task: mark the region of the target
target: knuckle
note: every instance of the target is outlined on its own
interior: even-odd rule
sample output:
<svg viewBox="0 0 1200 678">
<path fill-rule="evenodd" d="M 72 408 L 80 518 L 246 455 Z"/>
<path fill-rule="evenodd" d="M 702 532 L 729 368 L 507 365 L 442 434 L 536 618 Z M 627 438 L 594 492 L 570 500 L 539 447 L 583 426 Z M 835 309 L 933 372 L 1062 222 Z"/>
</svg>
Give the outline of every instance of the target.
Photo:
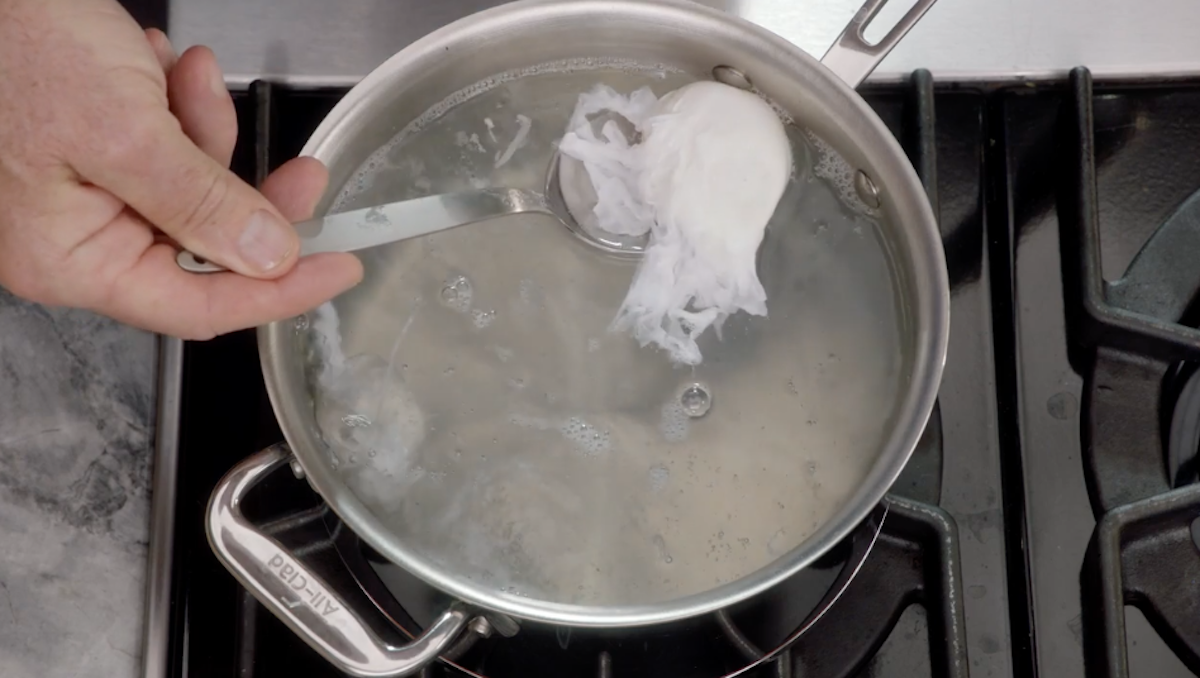
<svg viewBox="0 0 1200 678">
<path fill-rule="evenodd" d="M 167 223 L 161 225 L 173 235 L 185 241 L 195 234 L 218 223 L 230 196 L 230 186 L 220 174 L 202 176 L 200 172 L 194 172 L 196 176 L 186 177 L 185 184 L 194 188 L 189 197 L 180 200 L 174 214 L 167 218 Z"/>
</svg>

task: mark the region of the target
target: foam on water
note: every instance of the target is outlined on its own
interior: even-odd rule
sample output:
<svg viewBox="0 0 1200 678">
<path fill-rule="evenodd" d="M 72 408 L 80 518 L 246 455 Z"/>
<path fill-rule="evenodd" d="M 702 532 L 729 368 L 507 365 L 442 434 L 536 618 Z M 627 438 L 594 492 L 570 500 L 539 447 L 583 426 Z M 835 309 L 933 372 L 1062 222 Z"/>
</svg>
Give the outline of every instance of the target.
<svg viewBox="0 0 1200 678">
<path fill-rule="evenodd" d="M 687 439 L 691 419 L 680 403 L 676 400 L 672 400 L 662 405 L 659 428 L 660 433 L 667 442 L 675 443 L 682 442 Z"/>
<path fill-rule="evenodd" d="M 599 454 L 609 451 L 611 447 L 610 433 L 606 430 L 602 430 L 593 426 L 579 417 L 570 417 L 560 426 L 559 431 L 563 436 L 574 444 L 577 449 L 590 456 Z"/>
<path fill-rule="evenodd" d="M 678 69 L 662 64 L 647 64 L 628 59 L 586 58 L 575 58 L 544 63 L 530 67 L 503 72 L 473 84 L 454 93 L 431 107 L 410 123 L 369 157 L 344 186 L 334 200 L 330 212 L 335 213 L 343 210 L 349 200 L 371 187 L 372 178 L 380 168 L 393 166 L 389 157 L 393 150 L 453 109 L 480 95 L 505 84 L 527 77 L 552 74 L 563 74 L 608 69 L 634 74 L 650 75 L 657 78 L 665 78 L 668 73 L 681 73 Z M 518 117 L 518 122 L 524 129 L 524 123 Z M 494 121 L 487 130 L 494 130 Z M 497 156 L 497 166 L 503 164 Z M 470 136 L 465 139 L 470 144 Z"/>
<path fill-rule="evenodd" d="M 473 309 L 471 312 L 472 322 L 475 328 L 481 330 L 490 326 L 494 321 L 496 317 L 496 312 L 492 310 Z"/>
<path fill-rule="evenodd" d="M 610 431 L 592 424 L 581 417 L 569 417 L 564 420 L 556 421 L 542 417 L 519 414 L 511 414 L 508 418 L 509 423 L 517 427 L 541 431 L 554 431 L 570 442 L 575 449 L 587 456 L 598 455 L 612 450 L 612 440 Z"/>
<path fill-rule="evenodd" d="M 456 133 L 455 141 L 457 146 L 482 154 L 487 152 L 481 141 L 477 133 L 473 133 L 469 135 L 465 131 L 460 131 Z"/>
<path fill-rule="evenodd" d="M 465 313 L 471 309 L 474 294 L 472 285 L 466 277 L 459 275 L 450 279 L 445 282 L 440 294 L 440 301 L 449 308 L 460 313 Z"/>
<path fill-rule="evenodd" d="M 877 211 L 866 205 L 858 195 L 854 180 L 855 172 L 849 163 L 830 145 L 814 133 L 807 131 L 806 137 L 816 150 L 817 158 L 812 170 L 816 176 L 830 182 L 834 186 L 840 200 L 857 213 L 877 216 Z"/>
</svg>

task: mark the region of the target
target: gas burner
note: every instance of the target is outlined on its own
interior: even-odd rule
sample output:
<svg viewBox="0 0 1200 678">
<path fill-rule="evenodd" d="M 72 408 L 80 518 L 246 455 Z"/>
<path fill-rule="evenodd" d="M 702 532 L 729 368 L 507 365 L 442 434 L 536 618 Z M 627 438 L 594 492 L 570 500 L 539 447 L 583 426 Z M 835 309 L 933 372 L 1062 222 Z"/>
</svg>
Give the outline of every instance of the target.
<svg viewBox="0 0 1200 678">
<path fill-rule="evenodd" d="M 741 675 L 761 675 L 763 668 L 774 675 L 849 676 L 860 670 L 884 642 L 905 608 L 918 602 L 931 611 L 932 626 L 956 642 L 931 648 L 939 676 L 964 676 L 962 620 L 955 607 L 962 594 L 955 585 L 958 566 L 954 525 L 940 510 L 898 498 L 889 498 L 881 509 L 823 561 L 763 595 L 734 608 L 689 622 L 648 629 L 597 631 L 525 624 L 516 636 L 479 643 L 454 663 L 463 675 L 501 678 L 530 675 L 592 675 L 622 677 L 681 675 L 716 678 Z M 430 596 L 405 573 L 359 547 L 370 570 L 347 558 L 360 584 L 381 608 L 393 608 L 393 618 L 424 603 Z M 423 616 L 432 618 L 433 609 L 423 609 Z"/>
<path fill-rule="evenodd" d="M 907 608 L 919 604 L 928 615 L 930 663 L 937 677 L 960 678 L 967 676 L 957 531 L 951 518 L 938 508 L 891 495 L 860 528 L 813 567 L 760 596 L 734 608 L 686 622 L 645 629 L 587 630 L 526 623 L 496 634 L 499 623 L 478 625 L 442 658 L 448 675 L 496 678 L 535 675 L 599 676 L 616 678 L 673 675 L 720 678 L 744 675 L 797 675 L 811 678 L 855 676 L 880 649 Z M 360 610 L 375 608 L 386 618 L 372 628 L 397 644 L 417 634 L 446 603 L 442 595 L 382 558 L 343 525 L 327 507 L 319 505 L 288 516 L 276 516 L 262 527 L 340 591 L 351 591 L 348 602 Z M 288 479 L 276 476 L 268 493 L 280 493 Z"/>
<path fill-rule="evenodd" d="M 637 629 L 582 629 L 523 622 L 509 634 L 491 634 L 443 659 L 456 670 L 449 674 L 496 678 L 536 675 L 607 675 L 615 678 L 672 675 L 718 678 L 750 672 L 758 665 L 770 662 L 844 596 L 865 562 L 871 558 L 882 528 L 886 528 L 889 504 L 884 506 L 820 561 L 764 595 L 729 610 L 684 622 Z M 410 574 L 382 558 L 329 514 L 327 524 L 344 564 L 377 608 L 407 635 L 412 636 L 434 619 L 444 603 L 439 595 Z M 773 648 L 765 654 L 758 647 Z"/>
<path fill-rule="evenodd" d="M 1086 588 L 1100 594 L 1085 598 L 1085 610 L 1096 623 L 1086 627 L 1091 654 L 1087 659 L 1095 675 L 1104 678 L 1129 678 L 1130 652 L 1126 629 L 1125 605 L 1131 603 L 1143 611 L 1152 626 L 1190 671 L 1200 674 L 1200 629 L 1194 621 L 1200 616 L 1200 599 L 1194 585 L 1200 578 L 1200 486 L 1192 485 L 1122 506 L 1107 513 L 1098 526 L 1084 577 Z"/>
<path fill-rule="evenodd" d="M 1200 480 L 1200 469 L 1197 456 L 1200 451 L 1200 365 L 1193 363 L 1181 363 L 1174 366 L 1164 381 L 1165 401 L 1174 403 L 1168 427 L 1167 460 L 1167 471 L 1170 485 L 1175 488 L 1195 483 Z"/>
<path fill-rule="evenodd" d="M 1185 199 L 1143 244 L 1120 279 L 1110 283 L 1103 280 L 1097 182 L 1095 96 L 1089 74 L 1080 68 L 1071 75 L 1072 91 L 1066 121 L 1072 129 L 1064 156 L 1071 160 L 1068 190 L 1064 199 L 1064 260 L 1079 286 L 1066 292 L 1082 322 L 1075 327 L 1075 363 L 1092 363 L 1086 375 L 1082 437 L 1091 502 L 1099 521 L 1089 548 L 1083 574 L 1083 627 L 1088 675 L 1122 678 L 1130 675 L 1130 645 L 1126 630 L 1126 604 L 1139 608 L 1165 643 L 1192 672 L 1200 672 L 1200 637 L 1194 621 L 1200 613 L 1200 594 L 1184 583 L 1200 579 L 1200 523 L 1200 486 L 1195 485 L 1197 452 L 1200 445 L 1200 382 L 1195 361 L 1200 360 L 1200 331 L 1188 325 L 1200 293 L 1200 190 Z"/>
<path fill-rule="evenodd" d="M 1079 353 L 1093 352 L 1085 399 L 1086 423 L 1083 433 L 1093 503 L 1099 516 L 1114 508 L 1162 494 L 1193 476 L 1197 447 L 1200 442 L 1200 384 L 1193 361 L 1200 359 L 1200 331 L 1184 323 L 1200 292 L 1200 190 L 1189 197 L 1152 233 L 1118 281 L 1106 282 L 1102 276 L 1101 237 L 1096 194 L 1093 91 L 1090 77 L 1084 69 L 1072 73 L 1071 113 L 1076 130 L 1065 156 L 1074 160 L 1070 194 L 1066 197 L 1065 248 L 1074 247 L 1074 260 L 1067 270 L 1078 273 L 1079 286 L 1073 290 L 1078 315 L 1084 319 L 1075 338 Z"/>
</svg>

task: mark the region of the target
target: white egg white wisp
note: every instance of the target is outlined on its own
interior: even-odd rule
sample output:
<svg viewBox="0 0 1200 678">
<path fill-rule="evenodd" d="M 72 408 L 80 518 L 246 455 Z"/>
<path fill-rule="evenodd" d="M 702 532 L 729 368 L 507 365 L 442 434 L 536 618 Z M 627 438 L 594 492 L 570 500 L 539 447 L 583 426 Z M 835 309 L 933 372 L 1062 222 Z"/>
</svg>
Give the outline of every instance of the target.
<svg viewBox="0 0 1200 678">
<path fill-rule="evenodd" d="M 649 233 L 649 241 L 630 288 L 611 326 L 615 331 L 629 331 L 642 346 L 653 344 L 665 349 L 674 363 L 697 365 L 703 360 L 696 339 L 711 326 L 719 335 L 723 320 L 740 310 L 759 317 L 767 314 L 766 295 L 757 275 L 755 258 L 767 227 L 792 173 L 792 155 L 783 124 L 768 103 L 753 93 L 714 82 L 691 83 L 659 99 L 646 87 L 624 96 L 602 84 L 580 96 L 559 150 L 582 164 L 595 192 L 594 223 L 608 233 L 636 236 Z M 625 118 L 636 132 L 628 136 L 611 114 Z M 593 121 L 606 112 L 609 116 L 597 129 Z"/>
</svg>

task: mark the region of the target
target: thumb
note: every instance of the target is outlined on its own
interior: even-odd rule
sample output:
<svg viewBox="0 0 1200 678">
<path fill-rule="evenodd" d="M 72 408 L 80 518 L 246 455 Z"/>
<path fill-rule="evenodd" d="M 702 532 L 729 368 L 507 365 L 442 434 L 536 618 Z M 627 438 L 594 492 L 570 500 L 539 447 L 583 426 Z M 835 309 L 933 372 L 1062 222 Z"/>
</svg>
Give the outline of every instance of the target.
<svg viewBox="0 0 1200 678">
<path fill-rule="evenodd" d="M 147 121 L 145 114 L 134 124 L 120 124 L 121 132 L 107 136 L 98 153 L 90 154 L 85 167 L 78 168 L 86 179 L 117 196 L 139 214 L 195 254 L 246 276 L 271 279 L 286 273 L 294 265 L 300 244 L 292 226 L 263 195 L 203 152 L 185 135 L 176 119 L 165 108 Z"/>
</svg>

